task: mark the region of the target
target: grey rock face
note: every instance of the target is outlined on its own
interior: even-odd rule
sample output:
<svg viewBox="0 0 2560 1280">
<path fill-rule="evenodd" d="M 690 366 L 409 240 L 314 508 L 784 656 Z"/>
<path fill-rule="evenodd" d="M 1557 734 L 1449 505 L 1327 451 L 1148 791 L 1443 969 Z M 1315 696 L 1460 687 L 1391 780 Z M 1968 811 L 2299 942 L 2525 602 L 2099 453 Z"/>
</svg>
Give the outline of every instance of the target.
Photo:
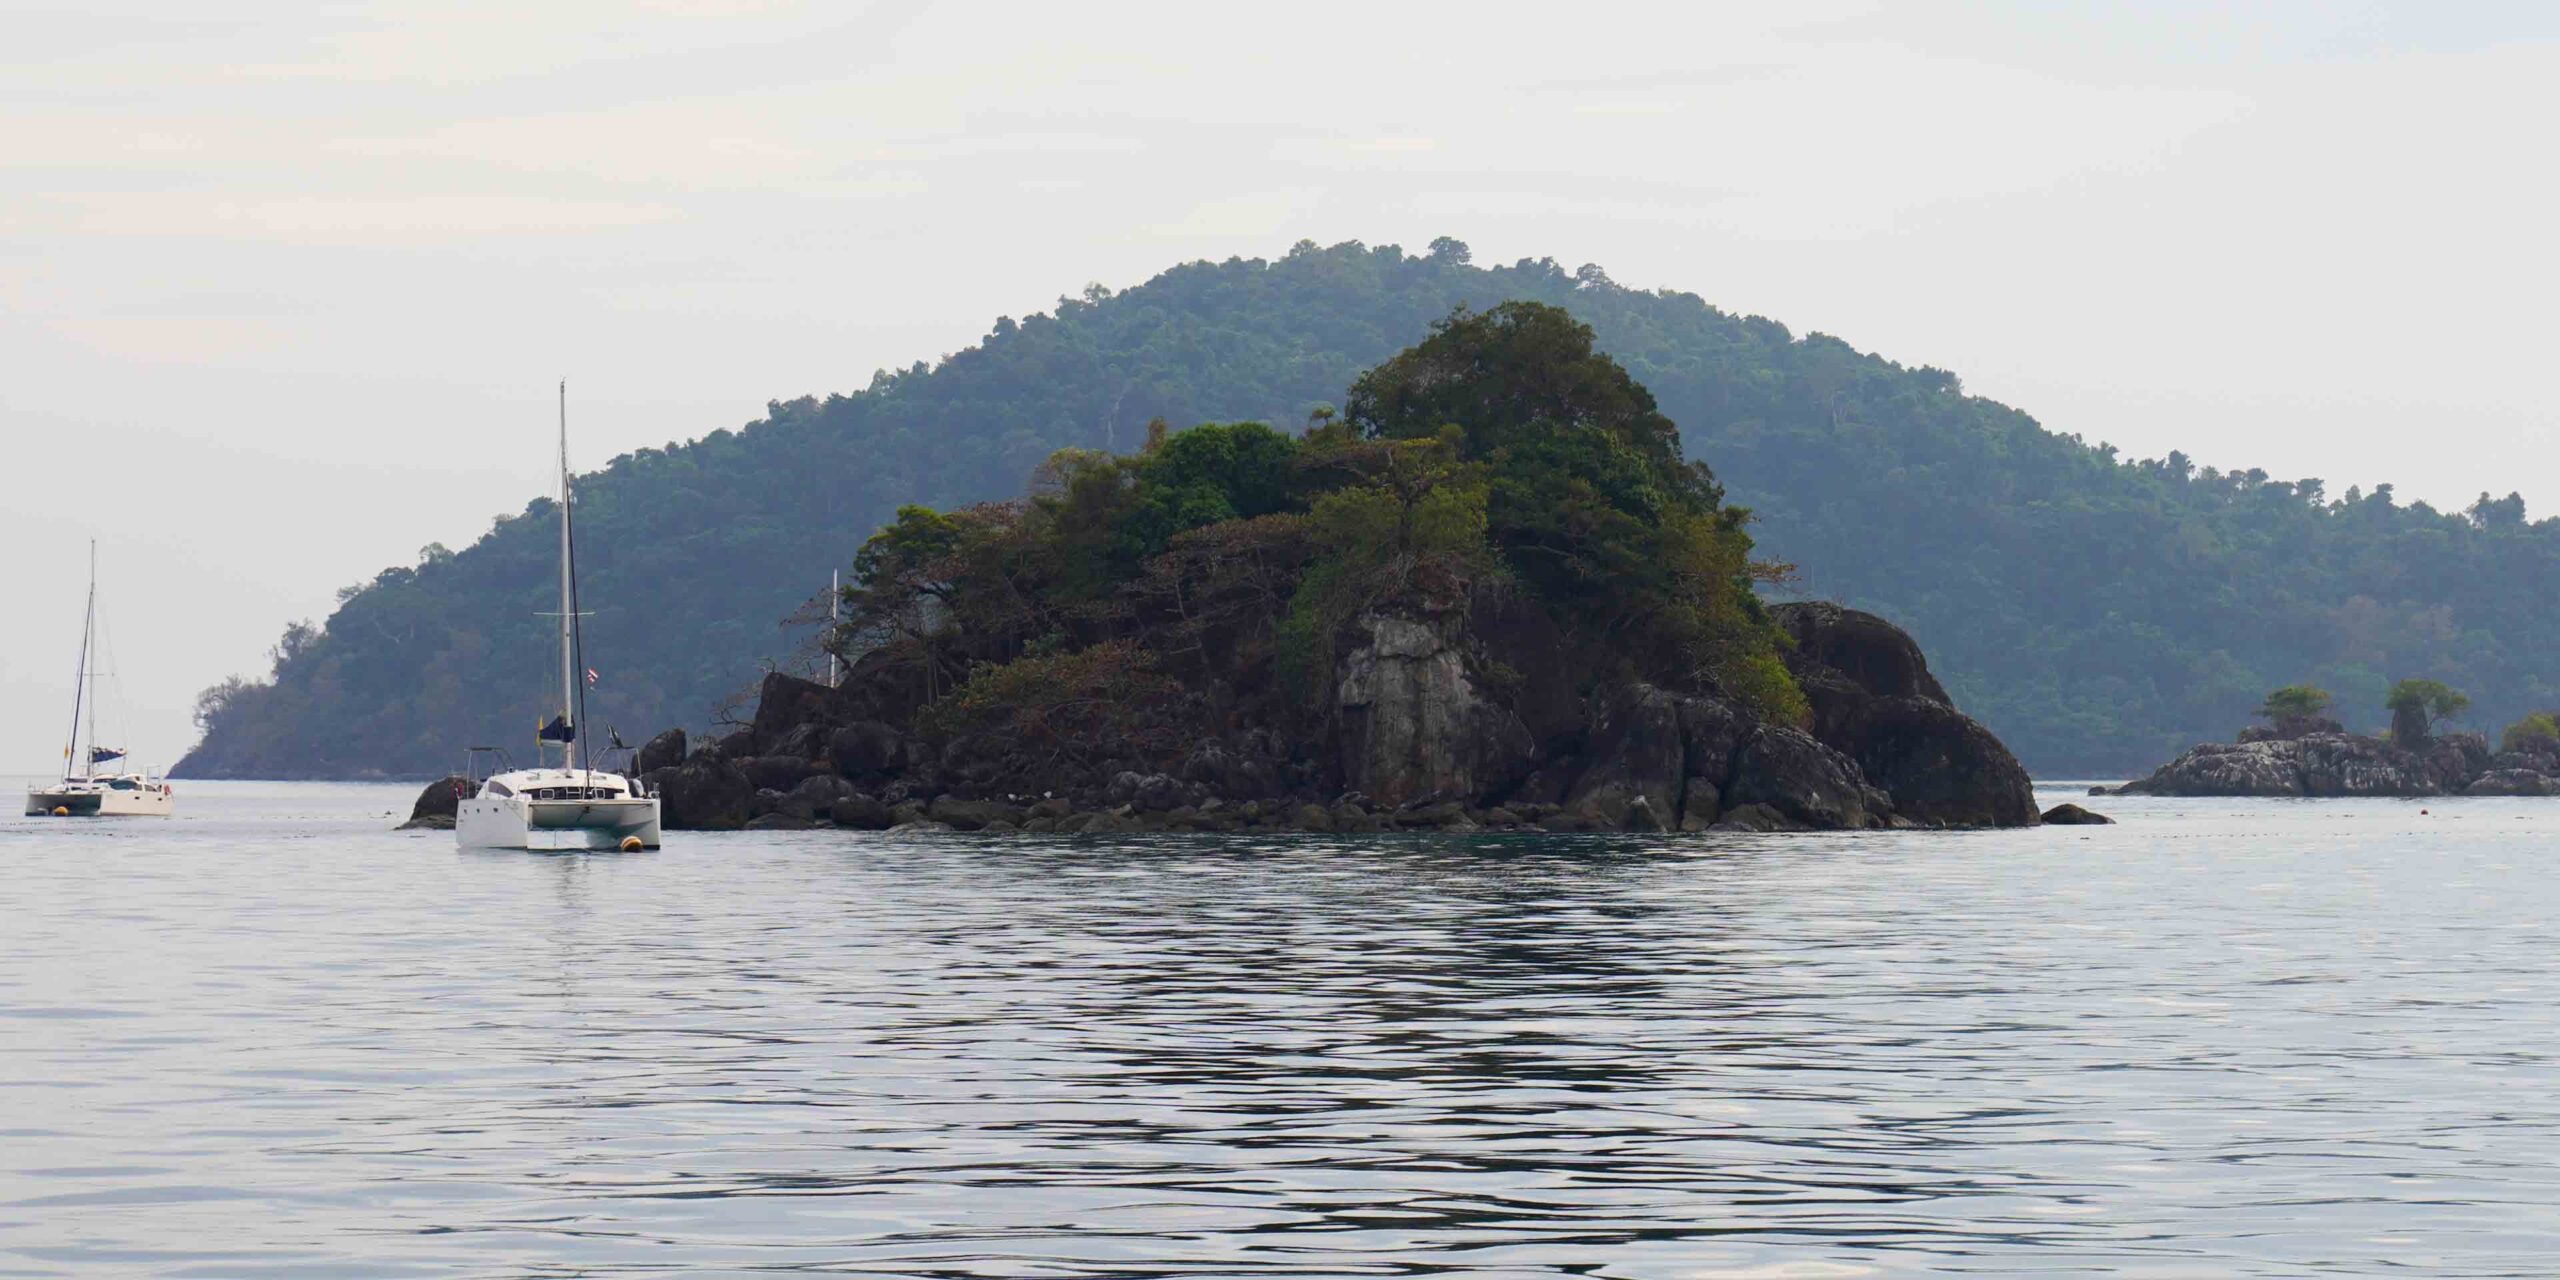
<svg viewBox="0 0 2560 1280">
<path fill-rule="evenodd" d="M 886 774 L 898 770 L 905 762 L 904 746 L 899 733 L 888 724 L 875 720 L 864 720 L 834 731 L 829 735 L 826 748 L 828 758 L 837 771 L 849 778 Z"/>
<path fill-rule="evenodd" d="M 2425 753 L 2409 751 L 2379 739 L 2354 735 L 2319 734 L 2301 738 L 2199 745 L 2145 778 L 2125 785 L 2119 793 L 2185 796 L 2378 796 L 2417 797 L 2459 792 L 2468 781 L 2468 750 L 2450 737 L 2430 739 Z"/>
<path fill-rule="evenodd" d="M 1609 827 L 1626 828 L 1632 805 L 1642 799 L 1656 825 L 1646 829 L 1659 830 L 1661 816 L 1678 814 L 1688 769 L 1679 698 L 1651 685 L 1638 685 L 1618 690 L 1600 705 L 1592 726 L 1586 766 L 1566 796 L 1565 806 L 1578 815 Z"/>
<path fill-rule="evenodd" d="M 662 825 L 672 830 L 735 830 L 747 823 L 756 787 L 737 766 L 716 756 L 698 755 L 680 766 L 651 772 L 643 779 L 650 790 L 660 798 Z"/>
<path fill-rule="evenodd" d="M 2041 816 L 2041 822 L 2053 825 L 2112 825 L 2114 820 L 2073 803 L 2063 803 L 2044 812 Z"/>
<path fill-rule="evenodd" d="M 756 788 L 773 790 L 788 793 L 811 775 L 812 771 L 807 758 L 794 756 L 751 756 L 735 761 L 736 765 Z"/>
<path fill-rule="evenodd" d="M 1722 815 L 1721 793 L 1716 781 L 1701 777 L 1693 777 L 1685 783 L 1683 804 L 1677 828 L 1684 832 L 1704 831 L 1714 826 Z"/>
<path fill-rule="evenodd" d="M 1795 824 L 1822 829 L 1853 829 L 1868 826 L 1867 788 L 1854 762 L 1799 730 L 1764 724 L 1747 738 L 1735 756 L 1733 775 L 1722 798 L 1730 812 L 1762 804 Z"/>
<path fill-rule="evenodd" d="M 778 754 L 785 739 L 802 726 L 824 723 L 831 691 L 823 684 L 778 672 L 768 672 L 760 685 L 754 718 L 746 731 L 759 752 Z M 812 754 L 811 749 L 804 744 L 798 755 Z"/>
<path fill-rule="evenodd" d="M 427 784 L 414 802 L 411 815 L 398 829 L 451 829 L 455 821 L 461 796 L 470 783 L 469 779 L 454 775 Z"/>
<path fill-rule="evenodd" d="M 1983 726 L 1942 703 L 1913 695 L 1871 699 L 1855 719 L 1855 732 L 1825 743 L 1851 756 L 1869 780 L 1890 794 L 1893 812 L 1922 823 L 1952 826 L 2024 826 L 2037 821 L 2032 781 L 2017 759 Z"/>
<path fill-rule="evenodd" d="M 1168 812 L 1183 805 L 1187 797 L 1182 784 L 1171 776 L 1159 773 L 1145 776 L 1139 779 L 1130 802 L 1139 812 L 1158 813 Z"/>
<path fill-rule="evenodd" d="M 813 819 L 827 816 L 837 801 L 855 794 L 856 790 L 850 782 L 830 774 L 818 774 L 805 779 L 787 794 L 778 811 L 798 817 Z"/>
<path fill-rule="evenodd" d="M 2340 735 L 2323 735 L 2298 740 L 2303 794 L 2319 796 L 2422 796 L 2444 794 L 2447 790 L 2432 748 L 2424 755 L 2405 751 L 2375 739 Z M 2453 754 L 2454 768 L 2459 770 L 2459 752 Z"/>
<path fill-rule="evenodd" d="M 1824 668 L 1875 697 L 1917 696 L 1951 706 L 1951 700 L 1927 667 L 1923 653 L 1907 633 L 1876 615 L 1826 602 L 1798 602 L 1770 606 L 1770 615 L 1796 642 L 1789 656 L 1790 667 Z"/>
<path fill-rule="evenodd" d="M 671 728 L 650 739 L 640 749 L 636 757 L 634 767 L 644 775 L 658 769 L 673 767 L 682 763 L 687 751 L 688 739 L 682 728 Z"/>
<path fill-rule="evenodd" d="M 2539 771 L 2517 768 L 2489 770 L 2469 783 L 2462 794 L 2473 796 L 2548 796 L 2560 794 L 2560 781 Z"/>
<path fill-rule="evenodd" d="M 1801 830 L 1805 828 L 1768 804 L 1751 803 L 1736 807 L 1724 813 L 1711 829 L 1721 831 L 1768 832 Z"/>
<path fill-rule="evenodd" d="M 1391 805 L 1431 795 L 1476 796 L 1517 781 L 1536 745 L 1516 715 L 1485 697 L 1469 672 L 1466 656 L 1449 635 L 1450 624 L 1396 616 L 1368 615 L 1356 624 L 1366 639 L 1346 656 L 1337 690 L 1343 771 L 1347 785 Z"/>
<path fill-rule="evenodd" d="M 2127 784 L 2117 793 L 2186 796 L 2282 797 L 2303 795 L 2299 758 L 2299 740 L 2272 740 L 2246 743 L 2200 744 L 2147 777 Z"/>
<path fill-rule="evenodd" d="M 1986 729 L 1955 709 L 1909 634 L 1879 617 L 1826 602 L 1772 605 L 1771 614 L 1796 642 L 1785 661 L 1813 709 L 1812 736 L 1854 761 L 1866 779 L 1889 795 L 1895 814 L 1921 823 L 1954 826 L 2023 826 L 2039 821 L 2030 778 L 2014 756 Z"/>
<path fill-rule="evenodd" d="M 888 829 L 894 822 L 892 810 L 877 798 L 857 793 L 837 800 L 830 806 L 829 817 L 838 827 L 853 830 L 875 831 Z"/>
</svg>

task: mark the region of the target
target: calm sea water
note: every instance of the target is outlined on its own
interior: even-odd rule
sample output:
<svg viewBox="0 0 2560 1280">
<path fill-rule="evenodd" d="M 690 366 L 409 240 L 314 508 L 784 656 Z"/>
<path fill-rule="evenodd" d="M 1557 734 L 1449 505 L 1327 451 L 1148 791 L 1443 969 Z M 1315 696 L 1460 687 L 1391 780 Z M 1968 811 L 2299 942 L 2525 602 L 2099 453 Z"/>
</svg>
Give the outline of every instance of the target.
<svg viewBox="0 0 2560 1280">
<path fill-rule="evenodd" d="M 460 854 L 446 833 L 392 834 L 410 788 L 184 783 L 170 822 L 0 822 L 0 1275 L 1783 1276 L 1972 1273 L 2550 1275 L 2560 1270 L 2560 990 L 2553 958 L 2560 801 L 2305 803 L 2103 800 L 2121 826 L 1987 834 L 1713 838 L 893 839 L 839 834 L 680 835 L 650 855 Z"/>
</svg>

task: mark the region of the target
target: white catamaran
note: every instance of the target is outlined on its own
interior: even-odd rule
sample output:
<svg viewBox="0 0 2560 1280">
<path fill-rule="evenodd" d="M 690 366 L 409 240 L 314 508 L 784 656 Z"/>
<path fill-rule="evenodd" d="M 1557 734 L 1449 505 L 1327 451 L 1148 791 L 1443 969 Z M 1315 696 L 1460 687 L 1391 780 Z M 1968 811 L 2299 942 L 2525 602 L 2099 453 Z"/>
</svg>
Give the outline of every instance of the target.
<svg viewBox="0 0 2560 1280">
<path fill-rule="evenodd" d="M 660 802 L 623 774 L 594 768 L 588 752 L 576 577 L 570 475 L 566 454 L 565 381 L 561 386 L 560 445 L 560 706 L 557 714 L 537 732 L 537 754 L 557 745 L 561 755 L 556 768 L 539 759 L 535 768 L 497 772 L 478 782 L 476 793 L 458 801 L 455 830 L 458 844 L 467 848 L 599 848 L 633 850 L 660 846 Z M 494 748 L 472 748 L 475 762 L 485 752 L 503 758 Z"/>
<path fill-rule="evenodd" d="M 96 545 L 90 546 L 90 581 L 71 727 L 64 753 L 64 773 L 58 781 L 29 787 L 25 814 L 32 816 L 169 816 L 173 811 L 173 792 L 167 781 L 154 777 L 148 769 L 130 772 L 100 772 L 100 766 L 128 758 L 126 750 L 99 745 L 96 732 L 98 693 L 92 684 L 99 643 L 96 602 Z"/>
</svg>

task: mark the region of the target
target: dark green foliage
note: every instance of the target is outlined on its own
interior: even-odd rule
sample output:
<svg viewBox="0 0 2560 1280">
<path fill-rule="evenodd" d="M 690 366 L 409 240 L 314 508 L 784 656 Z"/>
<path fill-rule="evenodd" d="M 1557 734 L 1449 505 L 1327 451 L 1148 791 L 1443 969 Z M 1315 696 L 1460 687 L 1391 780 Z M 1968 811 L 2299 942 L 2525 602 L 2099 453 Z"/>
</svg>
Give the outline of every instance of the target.
<svg viewBox="0 0 2560 1280">
<path fill-rule="evenodd" d="M 1023 477 L 1062 447 L 1135 449 L 1149 420 L 1299 422 L 1460 305 L 1537 300 L 1567 307 L 1679 427 L 1688 455 L 1713 459 L 1761 550 L 1800 565 L 1802 591 L 1881 613 L 1911 630 L 1954 697 L 2042 772 L 2128 773 L 2230 731 L 2277 682 L 2309 678 L 2358 715 L 2373 715 L 2394 669 L 2444 671 L 2505 714 L 2560 704 L 2546 639 L 2560 629 L 2560 522 L 2528 521 L 2520 500 L 2486 500 L 2459 514 L 2397 501 L 2387 487 L 2332 496 L 2318 483 L 2199 466 L 2182 454 L 2137 463 L 1964 392 L 1953 374 L 1867 356 L 1834 339 L 1716 310 L 1691 294 L 1630 289 L 1538 259 L 1483 269 L 1453 240 L 1420 257 L 1389 248 L 1303 246 L 1282 260 L 1185 264 L 1122 294 L 1098 289 L 996 332 L 938 367 L 883 373 L 855 394 L 775 403 L 760 424 L 626 457 L 581 481 L 580 533 L 597 717 L 623 726 L 700 725 L 765 662 L 789 659 L 800 636 L 775 627 L 904 502 L 946 508 L 1021 494 Z M 469 742 L 525 739 L 542 704 L 552 557 L 548 522 L 512 516 L 471 547 L 387 572 L 355 593 L 268 683 L 235 687 L 207 711 L 208 736 L 183 767 L 197 775 L 442 774 Z M 1106 484 L 1085 494 L 1098 517 L 1120 497 Z"/>
<path fill-rule="evenodd" d="M 1145 494 L 1123 520 L 1129 545 L 1139 558 L 1160 552 L 1175 534 L 1225 520 L 1273 514 L 1290 508 L 1297 494 L 1296 442 L 1262 423 L 1209 424 L 1171 435 L 1139 459 L 1134 474 Z"/>
<path fill-rule="evenodd" d="M 2529 713 L 2504 729 L 2499 740 L 2501 751 L 2551 753 L 2560 750 L 2560 712 L 2545 711 Z"/>
<path fill-rule="evenodd" d="M 2459 716 L 2471 706 L 2471 700 L 2464 694 L 2434 679 L 2404 679 L 2393 683 L 2385 697 L 2385 706 L 2393 715 L 2391 734 L 2396 742 L 2414 744 L 2431 736 L 2434 721 Z"/>
<path fill-rule="evenodd" d="M 1162 755 L 1168 744 L 1228 724 L 1320 733 L 1332 713 L 1336 655 L 1362 615 L 1471 616 L 1479 603 L 1541 610 L 1598 672 L 1622 667 L 1681 689 L 1716 685 L 1769 713 L 1803 718 L 1805 702 L 1778 660 L 1779 634 L 1752 599 L 1740 513 L 1723 510 L 1645 394 L 1558 308 L 1512 303 L 1490 317 L 1456 316 L 1360 383 L 1365 390 L 1434 360 L 1454 374 L 1417 379 L 1463 393 L 1468 381 L 1563 388 L 1521 416 L 1488 395 L 1451 395 L 1430 412 L 1466 415 L 1427 434 L 1358 412 L 1344 421 L 1319 412 L 1301 441 L 1249 422 L 1170 432 L 1153 422 L 1136 457 L 1067 451 L 1045 463 L 1031 499 L 941 514 L 910 505 L 858 551 L 848 619 L 830 639 L 868 688 L 888 687 L 922 703 L 915 724 L 947 738 L 983 733 L 1098 758 Z M 1495 479 L 1560 503 L 1568 518 L 1535 512 L 1533 546 L 1488 519 Z M 1526 565 L 1614 565 L 1605 581 L 1569 574 L 1514 580 L 1503 560 L 1527 545 Z M 1504 339 L 1522 329 L 1546 335 L 1534 345 Z"/>
<path fill-rule="evenodd" d="M 2278 724 L 2325 714 L 2334 700 L 2330 693 L 2313 685 L 2295 684 L 2273 690 L 2264 699 L 2256 712 L 2257 716 Z"/>
<path fill-rule="evenodd" d="M 1566 444 L 1590 446 L 1573 452 L 1575 473 L 1595 479 L 1606 476 L 1613 505 L 1651 515 L 1683 505 L 1704 510 L 1722 500 L 1705 465 L 1686 465 L 1676 425 L 1660 412 L 1653 396 L 1616 361 L 1595 352 L 1594 331 L 1558 306 L 1509 301 L 1477 315 L 1461 310 L 1436 325 L 1429 338 L 1361 377 L 1348 394 L 1344 417 L 1357 430 L 1376 438 L 1403 439 L 1433 436 L 1445 425 L 1460 425 L 1470 456 L 1495 459 L 1507 451 L 1538 450 L 1561 462 Z"/>
<path fill-rule="evenodd" d="M 1347 397 L 1348 428 L 1382 440 L 1411 441 L 1439 436 L 1481 473 L 1483 520 L 1492 545 L 1522 588 L 1551 609 L 1590 654 L 1622 656 L 1644 677 L 1680 686 L 1703 679 L 1737 695 L 1766 685 L 1776 640 L 1751 594 L 1751 540 L 1741 531 L 1748 514 L 1722 506 L 1722 493 L 1705 464 L 1686 461 L 1677 431 L 1647 390 L 1613 359 L 1596 351 L 1593 331 L 1559 307 L 1515 300 L 1480 314 L 1458 311 L 1435 326 L 1429 338 L 1360 378 Z M 1790 685 L 1753 700 L 1763 713 L 1788 717 L 1801 705 Z"/>
<path fill-rule="evenodd" d="M 2533 712 L 2506 727 L 2501 736 L 2500 749 L 2507 752 L 2534 752 L 2549 753 L 2560 750 L 2560 712 Z"/>
</svg>

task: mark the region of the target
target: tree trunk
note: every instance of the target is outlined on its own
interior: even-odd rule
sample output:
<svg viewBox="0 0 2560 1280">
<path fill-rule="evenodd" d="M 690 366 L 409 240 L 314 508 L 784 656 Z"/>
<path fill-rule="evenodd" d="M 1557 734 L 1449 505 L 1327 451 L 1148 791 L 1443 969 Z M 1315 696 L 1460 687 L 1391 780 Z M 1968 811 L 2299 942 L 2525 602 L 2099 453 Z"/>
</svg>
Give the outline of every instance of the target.
<svg viewBox="0 0 2560 1280">
<path fill-rule="evenodd" d="M 2422 748 L 2431 736 L 2430 716 L 2424 706 L 2394 708 L 2391 736 L 2396 745 L 2413 750 Z"/>
</svg>

